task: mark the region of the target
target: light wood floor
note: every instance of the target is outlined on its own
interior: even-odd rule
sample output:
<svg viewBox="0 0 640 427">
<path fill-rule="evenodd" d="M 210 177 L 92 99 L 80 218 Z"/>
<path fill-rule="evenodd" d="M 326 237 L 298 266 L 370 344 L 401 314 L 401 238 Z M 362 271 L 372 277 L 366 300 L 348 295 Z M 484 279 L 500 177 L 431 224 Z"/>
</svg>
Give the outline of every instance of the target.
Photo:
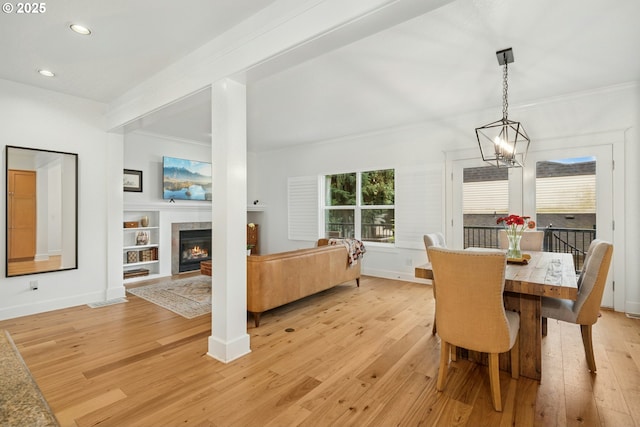
<svg viewBox="0 0 640 427">
<path fill-rule="evenodd" d="M 62 426 L 416 426 L 420 425 L 495 426 L 640 426 L 640 320 L 630 319 L 622 314 L 605 311 L 593 330 L 598 374 L 588 373 L 578 326 L 549 321 L 548 336 L 543 339 L 543 376 L 541 384 L 527 379 L 512 380 L 506 372 L 500 373 L 504 413 L 493 412 L 486 368 L 466 361 L 452 362 L 445 392 L 436 394 L 435 385 L 439 355 L 439 339 L 431 335 L 433 304 L 431 286 L 365 276 L 359 289 L 353 284 L 343 285 L 265 314 L 259 328 L 248 322 L 252 353 L 226 365 L 206 356 L 207 338 L 210 334 L 210 315 L 189 320 L 129 294 L 129 302 L 95 309 L 83 306 L 0 322 L 0 329 L 8 329 Z"/>
<path fill-rule="evenodd" d="M 49 257 L 47 260 L 37 261 L 32 260 L 26 261 L 12 261 L 8 262 L 8 276 L 43 272 L 61 269 L 62 257 L 58 255 Z"/>
</svg>

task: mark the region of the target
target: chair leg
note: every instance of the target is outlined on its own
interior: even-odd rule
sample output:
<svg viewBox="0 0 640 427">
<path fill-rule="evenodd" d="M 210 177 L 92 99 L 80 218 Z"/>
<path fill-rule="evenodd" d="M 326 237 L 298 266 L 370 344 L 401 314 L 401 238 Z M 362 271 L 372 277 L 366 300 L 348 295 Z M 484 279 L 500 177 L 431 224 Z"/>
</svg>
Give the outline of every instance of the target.
<svg viewBox="0 0 640 427">
<path fill-rule="evenodd" d="M 435 306 L 434 309 L 434 317 L 432 331 L 432 335 L 435 335 L 437 331 L 436 325 L 436 321 Z M 434 300 L 434 305 L 435 303 L 435 298 L 436 294 L 435 289 L 435 281 L 432 281 L 432 289 Z"/>
<path fill-rule="evenodd" d="M 596 372 L 596 366 L 595 359 L 593 351 L 592 334 L 592 325 L 580 325 L 581 329 L 582 339 L 586 357 L 589 370 L 594 373 Z"/>
<path fill-rule="evenodd" d="M 454 345 L 450 345 L 451 361 L 457 361 L 457 347 Z"/>
<path fill-rule="evenodd" d="M 441 350 L 440 363 L 438 377 L 436 387 L 437 391 L 441 391 L 444 389 L 444 385 L 446 381 L 449 359 L 450 347 L 449 343 L 445 342 L 446 341 L 441 341 Z"/>
<path fill-rule="evenodd" d="M 502 406 L 500 389 L 499 370 L 499 354 L 495 353 L 489 353 L 489 367 L 490 385 L 494 409 L 499 412 L 502 412 Z"/>
<path fill-rule="evenodd" d="M 520 363 L 519 335 L 518 331 L 515 342 L 513 346 L 510 351 L 511 369 L 511 375 L 513 379 L 519 379 Z"/>
</svg>

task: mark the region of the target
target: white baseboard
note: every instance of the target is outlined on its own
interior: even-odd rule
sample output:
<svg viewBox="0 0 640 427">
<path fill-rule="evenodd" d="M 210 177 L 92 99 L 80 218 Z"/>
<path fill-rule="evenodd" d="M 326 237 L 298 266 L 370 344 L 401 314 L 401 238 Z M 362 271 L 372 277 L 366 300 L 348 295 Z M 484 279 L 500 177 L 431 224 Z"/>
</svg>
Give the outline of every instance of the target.
<svg viewBox="0 0 640 427">
<path fill-rule="evenodd" d="M 0 320 L 4 320 L 61 309 L 82 305 L 104 300 L 104 291 L 72 296 L 67 298 L 63 298 L 38 302 L 30 302 L 25 304 L 6 307 L 0 309 Z"/>
<path fill-rule="evenodd" d="M 413 282 L 427 284 L 431 284 L 431 281 L 429 280 L 417 278 L 412 273 L 378 269 L 363 268 L 361 272 L 364 275 L 383 278 Z"/>
<path fill-rule="evenodd" d="M 625 313 L 629 314 L 633 316 L 639 316 L 640 318 L 640 302 L 627 302 L 625 305 Z"/>
<path fill-rule="evenodd" d="M 250 337 L 248 334 L 244 334 L 231 341 L 223 341 L 216 337 L 212 336 L 209 337 L 209 342 L 207 355 L 215 359 L 224 363 L 228 363 L 245 355 L 251 352 L 250 345 Z"/>
</svg>

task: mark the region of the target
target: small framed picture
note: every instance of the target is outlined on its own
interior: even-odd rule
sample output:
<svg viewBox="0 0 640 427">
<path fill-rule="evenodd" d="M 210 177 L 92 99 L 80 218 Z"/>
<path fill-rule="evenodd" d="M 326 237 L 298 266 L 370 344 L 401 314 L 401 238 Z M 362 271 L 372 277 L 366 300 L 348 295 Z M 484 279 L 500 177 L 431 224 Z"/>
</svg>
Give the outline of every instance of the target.
<svg viewBox="0 0 640 427">
<path fill-rule="evenodd" d="M 142 171 L 136 170 L 124 169 L 123 182 L 123 187 L 124 191 L 133 192 L 142 192 L 143 185 Z"/>
</svg>

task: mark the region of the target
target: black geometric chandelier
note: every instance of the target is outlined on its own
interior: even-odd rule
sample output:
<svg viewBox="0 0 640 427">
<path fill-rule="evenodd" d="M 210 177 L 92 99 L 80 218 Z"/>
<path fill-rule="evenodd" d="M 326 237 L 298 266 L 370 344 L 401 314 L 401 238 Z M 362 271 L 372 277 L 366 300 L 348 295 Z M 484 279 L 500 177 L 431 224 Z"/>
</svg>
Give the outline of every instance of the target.
<svg viewBox="0 0 640 427">
<path fill-rule="evenodd" d="M 523 167 L 529 146 L 530 140 L 520 122 L 513 121 L 508 119 L 508 63 L 514 62 L 514 60 L 512 48 L 497 51 L 496 54 L 499 64 L 503 66 L 503 107 L 502 111 L 503 115 L 501 119 L 478 128 L 476 128 L 476 134 L 483 160 L 497 167 Z"/>
</svg>

